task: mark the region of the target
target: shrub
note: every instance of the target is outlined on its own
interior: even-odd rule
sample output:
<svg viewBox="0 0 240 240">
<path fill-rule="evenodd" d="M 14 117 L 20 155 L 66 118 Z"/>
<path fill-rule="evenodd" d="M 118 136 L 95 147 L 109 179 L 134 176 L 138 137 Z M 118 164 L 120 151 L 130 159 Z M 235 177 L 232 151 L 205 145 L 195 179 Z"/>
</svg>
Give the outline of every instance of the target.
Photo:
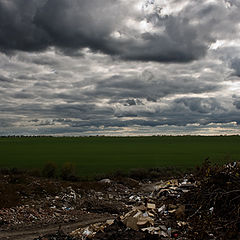
<svg viewBox="0 0 240 240">
<path fill-rule="evenodd" d="M 75 166 L 70 162 L 65 162 L 67 163 L 64 163 L 61 169 L 60 177 L 64 180 L 76 180 L 77 177 L 76 176 Z"/>
<path fill-rule="evenodd" d="M 34 168 L 29 170 L 28 169 L 28 174 L 31 176 L 36 177 L 40 177 L 44 175 L 42 173 L 43 169 L 41 172 L 41 169 Z"/>
<path fill-rule="evenodd" d="M 57 169 L 57 167 L 55 163 L 49 162 L 46 164 L 45 165 L 42 170 L 42 174 L 43 176 L 48 178 L 52 178 L 56 177 Z"/>
</svg>

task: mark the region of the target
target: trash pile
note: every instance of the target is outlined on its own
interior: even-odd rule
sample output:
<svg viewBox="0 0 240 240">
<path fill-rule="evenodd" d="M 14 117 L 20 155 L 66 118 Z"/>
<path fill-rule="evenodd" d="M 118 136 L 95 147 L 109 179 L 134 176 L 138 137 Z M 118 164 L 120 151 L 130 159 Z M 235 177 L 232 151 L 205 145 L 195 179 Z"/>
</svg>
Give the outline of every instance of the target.
<svg viewBox="0 0 240 240">
<path fill-rule="evenodd" d="M 89 227 L 83 228 L 79 228 L 73 231 L 70 235 L 71 236 L 76 238 L 87 239 L 85 238 L 90 238 L 90 239 L 94 237 L 95 236 L 97 232 L 104 232 L 104 231 L 106 228 L 114 223 L 114 219 L 109 219 L 111 220 L 108 220 L 104 223 L 97 223 L 87 226 Z"/>
<path fill-rule="evenodd" d="M 77 202 L 79 202 L 81 198 L 81 195 L 75 192 L 70 186 L 65 188 L 59 186 L 58 193 L 52 195 L 43 190 L 41 197 L 34 195 L 33 193 L 29 194 L 25 194 L 20 197 L 24 198 L 20 200 L 19 203 L 26 203 L 22 204 L 8 208 L 0 208 L 0 226 L 3 228 L 7 228 L 12 229 L 12 227 L 19 228 L 23 226 L 30 226 L 34 224 L 49 224 L 57 222 L 68 222 L 72 221 L 77 220 L 79 215 L 80 211 L 75 210 Z"/>
<path fill-rule="evenodd" d="M 48 224 L 59 224 L 63 222 L 78 222 L 81 218 L 81 223 L 77 229 L 64 233 L 60 231 L 55 234 L 50 234 L 34 239 L 38 240 L 108 240 L 113 239 L 150 240 L 161 239 L 190 240 L 194 239 L 199 240 L 207 239 L 224 240 L 240 240 L 240 162 L 235 162 L 219 166 L 213 166 L 206 160 L 202 167 L 196 170 L 192 174 L 188 174 L 181 178 L 173 178 L 167 181 L 151 182 L 144 182 L 128 179 L 104 179 L 94 183 L 72 185 L 57 185 L 58 191 L 51 191 L 51 195 L 46 189 L 42 189 L 43 194 L 40 199 L 35 196 L 35 200 L 30 200 L 29 194 L 21 197 L 28 199 L 27 204 L 0 209 L 0 231 L 6 226 L 22 226 L 27 223 L 37 224 L 41 222 Z M 83 224 L 89 214 L 95 214 L 89 224 Z M 104 218 L 96 219 L 104 214 Z"/>
<path fill-rule="evenodd" d="M 147 240 L 155 240 L 160 239 L 155 235 L 149 234 L 149 233 L 141 231 L 137 231 L 130 228 L 126 228 L 126 226 L 118 219 L 116 220 L 115 220 L 113 224 L 104 229 L 104 232 L 98 231 L 93 238 L 92 238 L 88 236 L 85 238 L 79 238 L 79 240 L 87 240 L 91 239 L 98 240 L 106 240 L 110 239 L 119 240 L 129 239 Z"/>
<path fill-rule="evenodd" d="M 102 184 L 95 182 L 89 182 L 88 185 L 84 182 L 74 183 L 60 181 L 56 179 L 47 179 L 29 176 L 13 176 L 4 174 L 6 175 L 0 175 L 0 231 L 6 231 L 22 229 L 30 229 L 41 226 L 49 226 L 54 224 L 69 223 L 81 221 L 85 215 L 85 217 L 109 215 L 110 211 L 119 213 L 120 205 L 109 202 L 107 191 Z M 12 181 L 13 177 L 15 179 L 24 179 L 20 181 Z M 105 193 L 98 192 L 94 190 L 95 188 L 99 191 L 103 191 Z"/>
<path fill-rule="evenodd" d="M 177 203 L 177 199 L 181 197 L 181 195 L 188 192 L 197 187 L 196 182 L 192 183 L 186 179 L 181 180 L 173 179 L 168 181 L 161 181 L 161 182 L 148 185 L 143 185 L 142 188 L 148 188 L 152 190 L 148 193 L 143 191 L 137 195 L 131 195 L 129 198 L 128 204 L 129 211 L 115 219 L 115 222 L 112 218 L 105 223 L 99 223 L 88 226 L 85 228 L 80 228 L 72 232 L 70 236 L 80 239 L 159 239 L 179 239 L 187 225 L 187 223 L 181 220 L 185 217 L 185 206 L 181 204 Z M 132 234 L 132 237 L 127 238 L 128 234 Z"/>
<path fill-rule="evenodd" d="M 188 239 L 214 239 L 221 240 L 240 239 L 240 162 L 234 162 L 221 167 L 217 166 L 212 166 L 207 163 L 197 172 L 188 176 L 184 179 L 173 179 L 166 182 L 155 183 L 153 191 L 149 194 L 148 198 L 138 197 L 130 197 L 135 200 L 135 204 L 130 211 L 121 216 L 110 224 L 98 224 L 89 228 L 78 230 L 78 236 L 73 231 L 71 235 L 82 239 L 93 239 L 95 240 L 104 239 L 177 239 L 181 240 Z"/>
<path fill-rule="evenodd" d="M 104 179 L 100 181 L 79 182 L 67 182 L 56 179 L 48 179 L 39 177 L 35 177 L 24 174 L 0 174 L 0 231 L 13 231 L 38 228 L 39 226 L 46 227 L 58 224 L 64 224 L 84 221 L 84 218 L 90 219 L 101 218 L 107 216 L 114 218 L 126 211 L 130 210 L 129 202 L 136 202 L 130 197 L 137 195 L 140 190 L 139 182 L 132 179 L 121 179 L 117 182 L 109 179 Z"/>
</svg>

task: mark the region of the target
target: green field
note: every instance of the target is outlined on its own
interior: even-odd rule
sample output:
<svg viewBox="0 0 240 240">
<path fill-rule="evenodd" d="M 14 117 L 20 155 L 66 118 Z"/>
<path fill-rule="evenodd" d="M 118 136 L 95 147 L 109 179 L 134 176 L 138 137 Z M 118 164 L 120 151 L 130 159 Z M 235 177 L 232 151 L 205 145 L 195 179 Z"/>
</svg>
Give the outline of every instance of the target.
<svg viewBox="0 0 240 240">
<path fill-rule="evenodd" d="M 193 167 L 202 163 L 208 156 L 212 162 L 217 162 L 222 163 L 223 161 L 236 160 L 240 160 L 240 136 L 234 136 L 207 137 L 193 136 L 163 136 L 161 137 L 67 137 L 22 137 L 0 138 L 0 149 L 1 153 L 0 168 L 6 167 L 29 168 L 40 169 L 48 162 L 54 162 L 59 166 L 66 162 L 73 162 L 76 166 L 79 175 L 90 175 L 106 173 L 121 170 L 125 171 L 130 169 L 139 168 L 161 167 L 172 166 L 183 168 Z"/>
</svg>

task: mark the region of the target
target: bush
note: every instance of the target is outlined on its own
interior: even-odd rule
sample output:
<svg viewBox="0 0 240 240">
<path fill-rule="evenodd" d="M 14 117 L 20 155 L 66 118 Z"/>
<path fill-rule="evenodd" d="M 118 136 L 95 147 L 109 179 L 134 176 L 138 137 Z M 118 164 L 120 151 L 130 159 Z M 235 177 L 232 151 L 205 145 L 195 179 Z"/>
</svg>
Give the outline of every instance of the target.
<svg viewBox="0 0 240 240">
<path fill-rule="evenodd" d="M 50 162 L 48 163 L 44 166 L 42 170 L 42 174 L 43 176 L 48 178 L 52 178 L 56 177 L 57 169 L 57 167 L 55 163 Z"/>
<path fill-rule="evenodd" d="M 75 167 L 72 163 L 68 162 L 64 163 L 61 169 L 60 177 L 64 180 L 69 180 L 73 181 L 77 179 L 76 174 Z"/>
<path fill-rule="evenodd" d="M 29 170 L 28 169 L 28 174 L 33 177 L 39 177 L 43 176 L 41 169 L 34 168 Z"/>
</svg>

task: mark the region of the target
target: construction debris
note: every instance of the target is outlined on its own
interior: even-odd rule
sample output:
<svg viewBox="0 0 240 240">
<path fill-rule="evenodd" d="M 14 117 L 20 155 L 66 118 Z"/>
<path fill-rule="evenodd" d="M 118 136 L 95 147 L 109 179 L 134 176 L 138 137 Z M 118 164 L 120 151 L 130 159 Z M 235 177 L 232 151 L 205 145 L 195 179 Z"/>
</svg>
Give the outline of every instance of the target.
<svg viewBox="0 0 240 240">
<path fill-rule="evenodd" d="M 113 224 L 114 223 L 114 219 L 110 219 L 103 223 L 98 223 L 87 226 L 89 227 L 83 228 L 79 228 L 70 233 L 70 236 L 75 237 L 73 238 L 88 239 L 86 238 L 91 239 L 95 236 L 97 232 L 104 232 L 105 228 L 108 226 Z"/>
<path fill-rule="evenodd" d="M 20 229 L 25 225 L 33 226 L 40 223 L 53 224 L 79 220 L 79 215 L 84 216 L 91 213 L 100 215 L 107 214 L 108 220 L 80 227 L 68 234 L 61 233 L 39 237 L 38 240 L 86 240 L 91 239 L 95 240 L 126 239 L 136 240 L 145 239 L 170 239 L 187 240 L 193 239 L 200 240 L 204 239 L 235 240 L 240 239 L 240 162 L 235 162 L 220 166 L 212 166 L 206 161 L 204 165 L 196 171 L 181 178 L 164 181 L 143 183 L 128 179 L 129 185 L 120 183 L 116 180 L 104 179 L 87 188 L 76 184 L 65 186 L 60 182 L 53 190 L 49 191 L 41 181 L 35 179 L 33 183 L 34 187 L 30 193 L 18 186 L 21 198 L 20 204 L 11 207 L 5 206 L 0 209 L 0 230 L 16 228 Z M 42 194 L 36 194 L 36 188 L 41 186 Z M 9 183 L 9 176 L 3 178 L 5 185 Z M 2 180 L 2 187 L 0 191 L 4 191 Z M 34 190 L 36 195 L 33 195 Z"/>
</svg>

